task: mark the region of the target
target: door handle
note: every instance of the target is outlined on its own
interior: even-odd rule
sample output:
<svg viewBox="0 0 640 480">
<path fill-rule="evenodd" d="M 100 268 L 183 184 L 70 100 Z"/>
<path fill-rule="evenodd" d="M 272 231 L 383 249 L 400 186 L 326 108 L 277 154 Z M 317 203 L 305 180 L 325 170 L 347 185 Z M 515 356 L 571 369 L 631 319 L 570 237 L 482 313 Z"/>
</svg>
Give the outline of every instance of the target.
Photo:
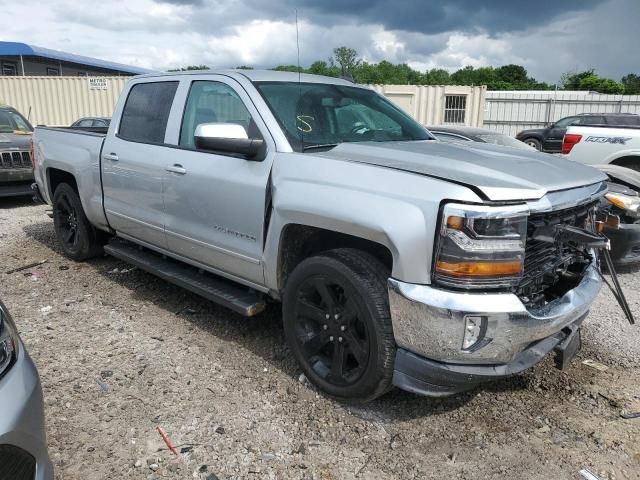
<svg viewBox="0 0 640 480">
<path fill-rule="evenodd" d="M 183 175 L 187 173 L 186 169 L 181 166 L 183 165 L 177 164 L 173 164 L 175 165 L 170 165 L 166 167 L 166 171 L 174 173 L 181 175 Z"/>
<path fill-rule="evenodd" d="M 118 161 L 119 159 L 118 155 L 112 152 L 112 153 L 102 155 L 105 160 L 115 161 Z"/>
</svg>

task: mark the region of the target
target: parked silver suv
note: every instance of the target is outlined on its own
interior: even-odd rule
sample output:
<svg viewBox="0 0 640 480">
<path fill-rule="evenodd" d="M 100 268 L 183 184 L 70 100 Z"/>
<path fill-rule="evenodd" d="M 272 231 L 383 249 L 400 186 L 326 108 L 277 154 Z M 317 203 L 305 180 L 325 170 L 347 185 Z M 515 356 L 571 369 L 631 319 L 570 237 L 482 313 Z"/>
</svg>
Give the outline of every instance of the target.
<svg viewBox="0 0 640 480">
<path fill-rule="evenodd" d="M 42 390 L 37 370 L 20 339 L 15 325 L 4 304 L 0 301 L 0 480 L 48 480 L 53 478 L 53 468 L 47 453 L 44 418 Z"/>
</svg>

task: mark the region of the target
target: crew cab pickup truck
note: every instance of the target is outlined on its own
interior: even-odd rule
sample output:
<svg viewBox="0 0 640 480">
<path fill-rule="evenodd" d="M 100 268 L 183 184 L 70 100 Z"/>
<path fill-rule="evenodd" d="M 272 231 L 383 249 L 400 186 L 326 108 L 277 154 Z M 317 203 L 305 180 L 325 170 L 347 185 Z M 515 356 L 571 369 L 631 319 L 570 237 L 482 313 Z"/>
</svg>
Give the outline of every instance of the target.
<svg viewBox="0 0 640 480">
<path fill-rule="evenodd" d="M 254 70 L 147 75 L 129 80 L 121 95 L 106 134 L 61 128 L 35 128 L 35 177 L 43 199 L 52 205 L 55 230 L 65 254 L 80 261 L 107 252 L 248 316 L 260 313 L 269 299 L 283 302 L 284 332 L 291 350 L 308 379 L 326 394 L 344 401 L 368 401 L 385 393 L 393 386 L 430 396 L 451 395 L 490 380 L 522 372 L 554 350 L 565 365 L 578 348 L 580 326 L 601 286 L 596 256 L 587 246 L 558 237 L 557 231 L 592 231 L 594 208 L 606 190 L 606 176 L 594 168 L 543 154 L 484 144 L 457 145 L 440 142 L 405 113 L 374 91 L 340 79 L 292 73 Z"/>
</svg>

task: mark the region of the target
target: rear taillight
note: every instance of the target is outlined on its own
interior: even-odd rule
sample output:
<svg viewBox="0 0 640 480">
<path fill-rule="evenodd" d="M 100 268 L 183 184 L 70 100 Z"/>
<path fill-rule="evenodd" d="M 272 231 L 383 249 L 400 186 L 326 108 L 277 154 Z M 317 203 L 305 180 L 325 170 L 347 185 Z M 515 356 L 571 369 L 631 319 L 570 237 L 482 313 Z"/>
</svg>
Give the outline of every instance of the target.
<svg viewBox="0 0 640 480">
<path fill-rule="evenodd" d="M 565 134 L 563 139 L 562 150 L 562 154 L 569 154 L 574 146 L 582 140 L 582 135 L 574 134 Z"/>
<path fill-rule="evenodd" d="M 29 143 L 29 153 L 32 165 L 32 167 L 35 171 L 36 164 L 35 153 L 34 143 L 32 138 Z"/>
</svg>

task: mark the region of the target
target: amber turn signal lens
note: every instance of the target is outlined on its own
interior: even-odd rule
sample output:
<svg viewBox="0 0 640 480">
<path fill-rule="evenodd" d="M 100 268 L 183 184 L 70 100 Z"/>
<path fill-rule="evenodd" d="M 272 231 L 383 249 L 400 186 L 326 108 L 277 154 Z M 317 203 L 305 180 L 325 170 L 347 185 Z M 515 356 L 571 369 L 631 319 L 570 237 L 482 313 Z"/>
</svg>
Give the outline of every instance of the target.
<svg viewBox="0 0 640 480">
<path fill-rule="evenodd" d="M 522 261 L 515 261 L 474 262 L 452 262 L 438 261 L 436 264 L 436 269 L 438 273 L 456 277 L 484 277 L 503 276 L 516 275 L 520 274 L 523 268 Z"/>
<path fill-rule="evenodd" d="M 449 216 L 447 219 L 447 227 L 453 229 L 458 230 L 462 230 L 462 229 L 464 225 L 464 218 L 459 216 Z"/>
</svg>

